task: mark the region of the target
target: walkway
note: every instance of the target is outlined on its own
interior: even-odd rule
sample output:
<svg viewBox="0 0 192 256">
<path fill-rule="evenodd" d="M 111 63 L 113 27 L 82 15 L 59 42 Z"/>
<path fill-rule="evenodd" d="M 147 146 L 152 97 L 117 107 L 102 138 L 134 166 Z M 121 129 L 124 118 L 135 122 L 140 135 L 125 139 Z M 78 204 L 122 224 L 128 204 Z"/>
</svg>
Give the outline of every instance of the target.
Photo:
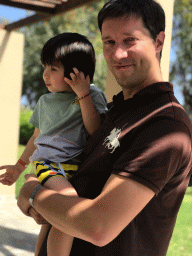
<svg viewBox="0 0 192 256">
<path fill-rule="evenodd" d="M 14 196 L 14 190 L 10 186 L 10 190 L 6 187 L 0 184 L 0 256 L 34 256 L 34 252 L 36 240 L 40 229 L 40 226 L 35 223 L 33 219 L 26 216 L 21 212 L 17 206 L 17 202 Z"/>
</svg>

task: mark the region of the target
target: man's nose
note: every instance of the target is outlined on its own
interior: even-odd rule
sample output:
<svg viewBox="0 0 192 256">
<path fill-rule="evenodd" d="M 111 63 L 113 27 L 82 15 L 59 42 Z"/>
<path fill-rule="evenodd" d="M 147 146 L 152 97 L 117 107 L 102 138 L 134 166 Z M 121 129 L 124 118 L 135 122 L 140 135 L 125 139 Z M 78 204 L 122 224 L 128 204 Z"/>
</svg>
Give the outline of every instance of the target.
<svg viewBox="0 0 192 256">
<path fill-rule="evenodd" d="M 114 55 L 116 59 L 121 59 L 129 57 L 128 56 L 128 52 L 126 48 L 125 50 L 125 48 L 121 46 L 117 46 L 115 50 Z"/>
</svg>

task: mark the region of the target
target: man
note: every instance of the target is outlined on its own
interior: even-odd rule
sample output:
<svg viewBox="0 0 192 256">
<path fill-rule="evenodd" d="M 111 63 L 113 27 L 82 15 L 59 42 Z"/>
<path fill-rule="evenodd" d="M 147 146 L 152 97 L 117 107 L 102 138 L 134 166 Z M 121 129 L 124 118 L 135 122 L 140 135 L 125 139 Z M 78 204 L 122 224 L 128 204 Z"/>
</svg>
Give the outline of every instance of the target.
<svg viewBox="0 0 192 256">
<path fill-rule="evenodd" d="M 66 196 L 41 187 L 36 193 L 33 202 L 34 209 L 30 209 L 29 197 L 39 183 L 35 178 L 28 177 L 26 183 L 21 190 L 18 200 L 18 205 L 24 214 L 31 215 L 36 219 L 35 210 L 41 214 L 47 221 L 60 230 L 75 237 L 70 256 L 78 255 L 83 249 L 87 255 L 112 256 L 161 256 L 166 255 L 178 212 L 188 184 L 192 165 L 191 143 L 192 127 L 189 118 L 174 96 L 172 84 L 163 81 L 160 66 L 160 58 L 165 36 L 165 21 L 164 12 L 158 3 L 153 0 L 110 0 L 102 9 L 99 14 L 99 25 L 102 35 L 104 55 L 108 65 L 122 89 L 121 93 L 114 97 L 113 104 L 100 128 L 90 139 L 84 149 L 84 160 L 78 172 L 70 181 L 78 193 L 77 197 L 70 196 L 70 191 L 66 191 Z"/>
</svg>

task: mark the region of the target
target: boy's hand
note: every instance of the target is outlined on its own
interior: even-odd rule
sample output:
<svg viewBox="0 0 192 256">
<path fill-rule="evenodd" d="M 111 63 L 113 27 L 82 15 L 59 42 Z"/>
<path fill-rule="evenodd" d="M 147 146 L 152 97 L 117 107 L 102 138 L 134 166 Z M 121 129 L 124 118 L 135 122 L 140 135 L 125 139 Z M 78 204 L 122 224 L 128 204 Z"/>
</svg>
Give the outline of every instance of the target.
<svg viewBox="0 0 192 256">
<path fill-rule="evenodd" d="M 4 184 L 2 185 L 7 185 L 9 186 L 13 184 L 18 178 L 20 175 L 22 171 L 15 167 L 15 165 L 7 165 L 5 166 L 1 166 L 0 169 L 1 170 L 5 169 L 7 171 L 4 174 L 0 175 L 0 183 Z"/>
<path fill-rule="evenodd" d="M 71 87 L 78 97 L 79 98 L 83 97 L 84 96 L 89 93 L 90 87 L 90 79 L 88 75 L 85 79 L 85 77 L 83 72 L 79 72 L 77 68 L 73 68 L 74 72 L 75 73 L 70 73 L 71 79 L 73 80 L 67 79 L 69 78 L 64 77 L 64 79 Z"/>
</svg>

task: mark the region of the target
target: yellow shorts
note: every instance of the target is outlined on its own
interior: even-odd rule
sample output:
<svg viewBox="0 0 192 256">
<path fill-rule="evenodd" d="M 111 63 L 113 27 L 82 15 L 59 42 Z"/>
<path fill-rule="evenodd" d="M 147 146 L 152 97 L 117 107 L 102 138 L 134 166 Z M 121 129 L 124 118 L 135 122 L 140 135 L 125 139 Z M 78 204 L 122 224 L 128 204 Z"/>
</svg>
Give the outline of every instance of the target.
<svg viewBox="0 0 192 256">
<path fill-rule="evenodd" d="M 62 163 L 55 163 L 48 160 L 44 161 L 42 161 L 40 162 L 36 161 L 32 162 L 31 166 L 32 166 L 31 170 L 31 174 L 35 174 L 37 177 L 40 183 L 43 185 L 49 178 L 57 176 L 61 176 L 66 178 L 69 180 L 74 174 L 78 169 L 79 165 L 78 164 Z"/>
</svg>

